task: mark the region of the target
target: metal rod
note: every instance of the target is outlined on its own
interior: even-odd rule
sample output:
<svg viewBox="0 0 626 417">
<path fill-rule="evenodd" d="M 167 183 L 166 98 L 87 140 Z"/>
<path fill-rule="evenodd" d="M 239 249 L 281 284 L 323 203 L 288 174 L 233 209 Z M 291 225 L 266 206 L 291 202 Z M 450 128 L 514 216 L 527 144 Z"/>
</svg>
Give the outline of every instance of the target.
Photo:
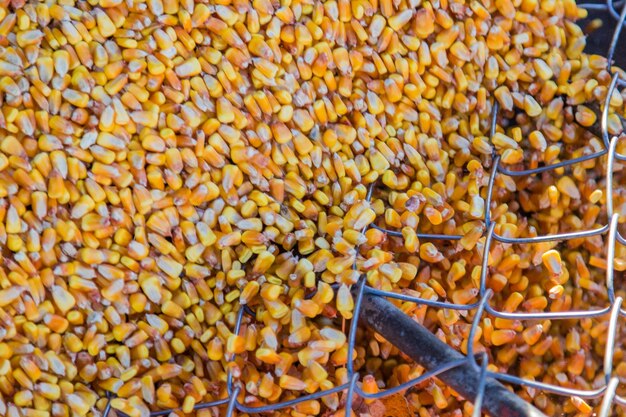
<svg viewBox="0 0 626 417">
<path fill-rule="evenodd" d="M 420 365 L 428 370 L 432 370 L 454 361 L 462 360 L 466 357 L 440 340 L 425 328 L 405 314 L 384 298 L 371 294 L 363 294 L 360 319 L 369 327 L 381 335 Z M 546 417 L 543 413 L 516 395 L 499 382 L 492 378 L 486 378 L 482 403 L 482 410 L 494 417 Z M 468 361 L 465 363 L 442 373 L 437 377 L 451 387 L 465 398 L 474 402 L 480 390 L 480 371 Z"/>
</svg>

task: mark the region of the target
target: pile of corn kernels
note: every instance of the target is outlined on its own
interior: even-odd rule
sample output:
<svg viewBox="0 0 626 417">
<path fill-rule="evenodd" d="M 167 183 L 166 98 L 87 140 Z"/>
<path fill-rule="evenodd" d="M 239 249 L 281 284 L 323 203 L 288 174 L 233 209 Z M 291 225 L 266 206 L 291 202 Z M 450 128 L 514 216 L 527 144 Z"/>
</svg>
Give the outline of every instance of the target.
<svg viewBox="0 0 626 417">
<path fill-rule="evenodd" d="M 346 383 L 347 324 L 353 317 L 354 301 L 350 289 L 363 273 L 372 287 L 456 303 L 475 303 L 485 240 L 485 211 L 490 209 L 498 234 L 515 237 L 589 229 L 606 223 L 605 158 L 530 177 L 496 177 L 492 207 L 486 207 L 485 199 L 494 149 L 507 168 L 535 167 L 602 150 L 602 141 L 585 129 L 598 119 L 592 108 L 604 102 L 610 80 L 605 58 L 584 54 L 585 37 L 575 21 L 586 14 L 571 0 L 72 0 L 46 1 L 2 0 L 0 10 L 0 367 L 0 415 L 31 417 L 101 416 L 107 404 L 131 417 L 146 417 L 150 411 L 177 408 L 173 416 L 219 416 L 225 409 L 192 410 L 195 404 L 225 397 L 228 372 L 241 389 L 240 402 L 250 406 L 276 403 Z M 491 245 L 488 286 L 494 291 L 493 307 L 505 311 L 564 311 L 607 306 L 603 236 L 559 244 Z M 484 315 L 474 349 L 489 352 L 490 369 L 554 384 L 587 389 L 603 383 L 602 365 L 608 318 L 525 322 L 497 319 Z M 398 385 L 425 372 L 377 335 L 359 329 L 354 366 L 376 390 Z M 451 346 L 465 352 L 473 314 L 396 302 L 398 306 Z M 407 407 L 420 417 L 469 415 L 473 406 L 435 379 L 406 393 Z M 518 394 L 549 414 L 590 414 L 592 405 L 579 398 L 559 399 L 533 389 L 516 387 Z M 340 392 L 275 413 L 281 416 L 345 415 L 344 395 Z M 609 132 L 620 135 L 626 94 L 616 90 L 610 100 Z M 615 212 L 626 215 L 626 179 L 618 163 L 615 174 Z M 417 232 L 462 234 L 460 242 L 419 241 Z M 488 138 L 493 100 L 500 104 L 498 133 Z M 617 346 L 614 372 L 626 379 L 623 348 Z M 374 223 L 404 233 L 400 239 L 364 227 Z M 244 305 L 254 314 L 245 316 L 239 334 L 233 333 L 238 313 Z M 626 270 L 626 249 L 618 244 L 616 270 Z M 365 197 L 371 184 L 376 185 L 371 203 Z"/>
</svg>

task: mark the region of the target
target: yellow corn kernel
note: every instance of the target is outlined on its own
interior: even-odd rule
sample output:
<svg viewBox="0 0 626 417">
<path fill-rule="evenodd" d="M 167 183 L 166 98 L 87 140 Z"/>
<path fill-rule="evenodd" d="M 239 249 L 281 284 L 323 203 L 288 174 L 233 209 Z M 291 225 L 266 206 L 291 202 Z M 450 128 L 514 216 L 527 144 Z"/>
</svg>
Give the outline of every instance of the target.
<svg viewBox="0 0 626 417">
<path fill-rule="evenodd" d="M 525 97 L 524 95 L 524 100 L 523 107 L 528 116 L 532 117 L 536 117 L 540 115 L 542 111 L 541 107 L 534 98 L 530 95 L 526 95 Z"/>
<path fill-rule="evenodd" d="M 491 336 L 491 340 L 492 344 L 496 346 L 500 346 L 509 343 L 515 339 L 516 335 L 515 330 L 508 330 L 494 330 Z"/>
<path fill-rule="evenodd" d="M 552 276 L 560 276 L 563 272 L 563 268 L 561 258 L 559 252 L 555 250 L 549 250 L 542 255 L 542 261 L 546 268 Z"/>
<path fill-rule="evenodd" d="M 279 380 L 279 384 L 281 388 L 291 390 L 304 390 L 306 387 L 306 383 L 303 381 L 294 377 L 287 375 L 282 375 Z"/>
</svg>

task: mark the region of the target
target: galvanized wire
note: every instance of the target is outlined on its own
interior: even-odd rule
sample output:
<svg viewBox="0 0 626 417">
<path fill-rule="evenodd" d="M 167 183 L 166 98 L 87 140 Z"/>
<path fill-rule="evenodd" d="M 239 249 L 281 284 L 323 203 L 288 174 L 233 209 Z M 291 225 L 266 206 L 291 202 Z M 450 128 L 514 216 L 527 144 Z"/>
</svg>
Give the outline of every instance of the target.
<svg viewBox="0 0 626 417">
<path fill-rule="evenodd" d="M 626 406 L 626 398 L 617 395 L 618 378 L 612 375 L 614 347 L 619 318 L 626 318 L 626 310 L 622 309 L 622 297 L 615 297 L 614 280 L 614 257 L 616 244 L 626 245 L 626 240 L 617 229 L 619 215 L 614 213 L 613 196 L 613 169 L 616 161 L 626 161 L 626 156 L 615 151 L 620 137 L 610 138 L 608 129 L 609 101 L 615 89 L 626 85 L 626 80 L 622 74 L 613 70 L 612 61 L 626 21 L 626 1 L 618 2 L 607 0 L 606 4 L 578 4 L 590 10 L 606 10 L 617 20 L 613 37 L 607 53 L 609 71 L 612 77 L 602 109 L 600 120 L 600 131 L 604 149 L 590 154 L 538 167 L 520 170 L 504 167 L 495 151 L 491 158 L 491 174 L 488 182 L 485 203 L 485 240 L 479 286 L 479 300 L 471 304 L 458 304 L 422 298 L 373 288 L 367 285 L 365 276 L 361 276 L 356 285 L 354 309 L 348 335 L 347 383 L 280 403 L 251 407 L 241 403 L 238 397 L 246 390 L 241 383 L 235 379 L 230 368 L 227 375 L 226 397 L 213 401 L 196 404 L 194 410 L 227 406 L 224 417 L 231 417 L 236 410 L 246 413 L 263 413 L 291 407 L 306 401 L 319 399 L 330 394 L 345 392 L 344 402 L 346 409 L 351 408 L 355 394 L 364 399 L 378 399 L 400 392 L 454 368 L 471 364 L 480 375 L 478 393 L 474 401 L 473 417 L 480 416 L 485 390 L 485 380 L 490 377 L 506 383 L 530 387 L 563 396 L 576 396 L 589 399 L 602 398 L 598 417 L 605 417 L 609 415 L 614 404 Z M 362 301 L 365 293 L 432 307 L 475 312 L 472 320 L 467 346 L 467 356 L 460 360 L 451 361 L 444 366 L 429 370 L 420 376 L 397 386 L 375 393 L 365 393 L 359 385 L 359 373 L 354 370 L 354 349 Z M 554 312 L 506 312 L 495 310 L 489 303 L 493 293 L 486 285 L 488 274 L 488 255 L 493 242 L 522 245 L 584 238 L 607 234 L 606 273 L 605 282 L 610 305 L 593 310 Z M 605 384 L 595 389 L 574 389 L 525 379 L 511 375 L 488 370 L 488 356 L 483 352 L 476 355 L 472 342 L 483 314 L 506 319 L 521 320 L 549 319 L 554 320 L 594 318 L 610 314 L 603 368 Z M 538 174 L 600 158 L 607 155 L 605 193 L 608 224 L 594 229 L 539 236 L 513 238 L 497 235 L 491 216 L 491 206 L 495 181 L 498 175 L 518 177 Z M 418 238 L 425 240 L 440 240 L 453 241 L 462 239 L 461 235 L 417 233 Z M 246 305 L 240 306 L 233 332 L 239 335 L 245 314 L 254 317 L 254 312 Z M 499 107 L 495 100 L 492 105 L 490 141 L 496 132 Z M 402 237 L 402 233 L 373 224 L 370 226 L 393 237 Z M 151 417 L 167 416 L 177 409 L 167 409 L 149 413 Z M 111 410 L 111 393 L 107 392 L 108 401 L 102 417 L 108 417 Z M 376 184 L 370 184 L 366 200 L 370 201 Z M 235 358 L 230 356 L 226 359 L 232 364 Z M 621 13 L 617 13 L 617 6 L 622 7 Z M 125 415 L 116 410 L 118 415 Z"/>
</svg>

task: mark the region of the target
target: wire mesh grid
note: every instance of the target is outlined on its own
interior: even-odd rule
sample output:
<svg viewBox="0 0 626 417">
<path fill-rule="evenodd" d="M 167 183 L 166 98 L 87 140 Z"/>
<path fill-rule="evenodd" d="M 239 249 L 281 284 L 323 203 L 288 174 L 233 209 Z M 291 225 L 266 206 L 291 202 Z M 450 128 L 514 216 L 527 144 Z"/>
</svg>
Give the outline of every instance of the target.
<svg viewBox="0 0 626 417">
<path fill-rule="evenodd" d="M 251 407 L 241 403 L 238 398 L 242 389 L 231 370 L 227 371 L 226 398 L 195 404 L 194 410 L 226 406 L 225 417 L 231 417 L 236 410 L 245 413 L 264 413 L 292 407 L 305 401 L 316 400 L 335 393 L 345 392 L 344 402 L 346 410 L 351 408 L 355 394 L 366 400 L 375 400 L 397 393 L 424 382 L 454 368 L 469 364 L 479 373 L 479 383 L 473 409 L 473 417 L 480 417 L 485 391 L 485 381 L 490 377 L 506 383 L 528 387 L 563 396 L 575 396 L 587 399 L 602 399 L 598 416 L 605 417 L 609 415 L 614 404 L 626 406 L 626 398 L 616 393 L 619 381 L 612 373 L 617 328 L 620 317 L 626 318 L 626 309 L 622 308 L 623 298 L 615 296 L 614 281 L 615 244 L 626 245 L 626 239 L 618 230 L 619 215 L 613 211 L 613 171 L 616 162 L 626 161 L 626 156 L 617 152 L 617 144 L 625 135 L 610 137 L 608 129 L 609 101 L 616 88 L 626 87 L 626 78 L 612 68 L 612 63 L 626 20 L 626 1 L 607 0 L 606 4 L 589 3 L 579 4 L 583 9 L 607 11 L 617 22 L 607 54 L 608 71 L 612 76 L 600 117 L 600 134 L 604 147 L 600 151 L 563 161 L 530 169 L 512 170 L 503 166 L 495 150 L 491 157 L 492 174 L 488 180 L 484 220 L 486 228 L 479 288 L 479 301 L 471 304 L 456 304 L 417 297 L 376 289 L 367 285 L 365 276 L 361 276 L 356 285 L 353 319 L 350 323 L 348 335 L 347 368 L 348 382 L 331 388 L 279 403 Z M 397 386 L 375 393 L 364 392 L 358 384 L 361 375 L 354 370 L 354 349 L 362 301 L 365 294 L 389 298 L 431 307 L 467 311 L 476 310 L 471 325 L 468 340 L 474 340 L 481 317 L 486 313 L 497 318 L 516 320 L 534 320 L 541 319 L 556 320 L 594 318 L 610 314 L 603 367 L 604 385 L 594 389 L 576 389 L 524 379 L 511 375 L 487 370 L 488 360 L 486 352 L 474 353 L 473 343 L 467 343 L 467 356 L 462 359 L 452 361 Z M 584 238 L 607 234 L 606 261 L 607 265 L 605 282 L 610 305 L 594 310 L 554 312 L 506 312 L 496 310 L 488 303 L 494 292 L 487 287 L 489 252 L 493 241 L 508 244 L 531 244 Z M 605 193 L 608 224 L 595 229 L 521 238 L 514 238 L 498 235 L 490 214 L 495 178 L 499 175 L 514 177 L 534 175 L 596 159 L 607 156 Z M 461 235 L 417 233 L 418 238 L 425 240 L 461 240 Z M 233 333 L 239 335 L 244 315 L 254 316 L 254 312 L 245 304 L 239 309 Z M 494 99 L 491 115 L 490 142 L 496 132 L 498 105 Z M 391 236 L 402 237 L 402 233 L 372 224 L 364 229 L 375 228 Z M 105 392 L 108 400 L 102 417 L 108 417 L 113 410 L 111 406 L 112 393 Z M 151 417 L 166 416 L 178 409 L 166 409 L 149 413 Z M 370 184 L 366 199 L 370 201 L 376 184 Z M 226 358 L 232 364 L 235 355 Z M 118 415 L 125 416 L 122 412 L 115 410 Z"/>
</svg>

